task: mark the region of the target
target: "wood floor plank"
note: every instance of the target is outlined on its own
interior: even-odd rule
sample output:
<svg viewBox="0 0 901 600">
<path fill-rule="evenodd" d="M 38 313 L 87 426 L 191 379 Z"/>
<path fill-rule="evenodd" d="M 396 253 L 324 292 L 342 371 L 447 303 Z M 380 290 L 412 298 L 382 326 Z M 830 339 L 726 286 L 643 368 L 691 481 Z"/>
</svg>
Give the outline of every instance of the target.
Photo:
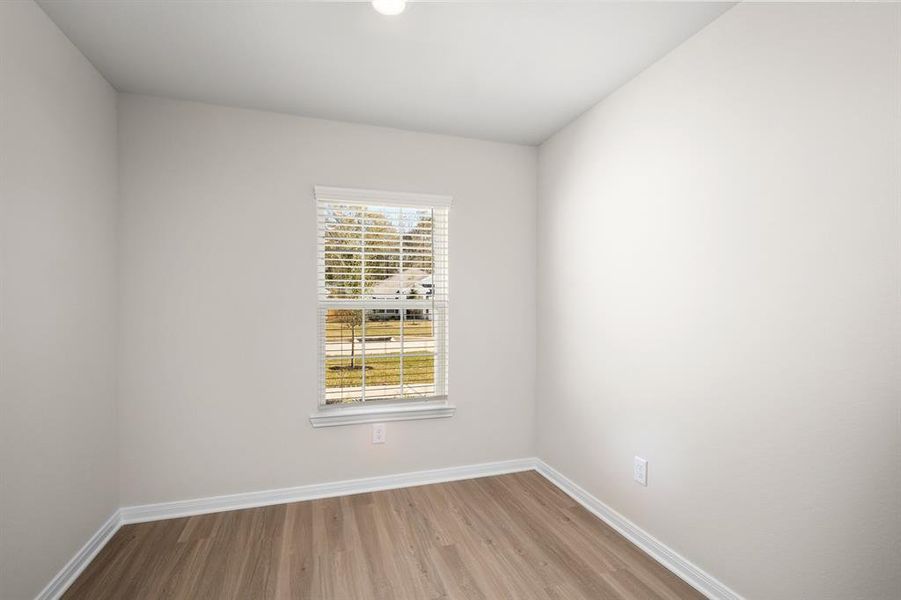
<svg viewBox="0 0 901 600">
<path fill-rule="evenodd" d="M 477 531 L 482 532 L 488 554 L 497 558 L 503 568 L 504 580 L 509 580 L 511 575 L 515 576 L 517 582 L 526 587 L 519 592 L 520 597 L 542 597 L 542 589 L 555 585 L 566 579 L 566 570 L 560 567 L 549 553 L 547 545 L 537 545 L 533 543 L 530 526 L 517 522 L 516 515 L 509 511 L 502 498 L 497 497 L 485 484 L 490 478 L 467 481 L 461 492 L 465 493 L 470 505 L 474 503 L 485 510 L 473 511 L 470 517 L 473 521 Z"/>
<path fill-rule="evenodd" d="M 582 506 L 576 505 L 567 506 L 555 502 L 556 496 L 541 497 L 544 486 L 535 486 L 527 489 L 535 493 L 521 494 L 520 480 L 513 480 L 509 478 L 497 478 L 490 483 L 507 489 L 507 495 L 521 503 L 524 513 L 546 515 L 546 525 L 563 538 L 566 546 L 586 561 L 600 574 L 624 568 L 623 564 L 614 553 L 604 546 L 597 543 L 591 530 L 576 523 L 572 517 L 572 511 Z M 527 484 L 529 478 L 523 478 Z"/>
<path fill-rule="evenodd" d="M 537 514 L 529 510 L 522 496 L 508 493 L 500 482 L 493 478 L 487 478 L 479 481 L 488 489 L 492 496 L 499 500 L 515 522 L 520 524 L 534 544 L 544 548 L 551 561 L 566 574 L 568 579 L 588 597 L 600 600 L 618 600 L 617 595 L 601 576 L 604 572 L 599 565 L 594 565 L 577 552 L 561 533 L 547 513 Z"/>
<path fill-rule="evenodd" d="M 446 597 L 445 591 L 430 556 L 423 549 L 416 536 L 415 526 L 406 517 L 405 501 L 400 493 L 403 490 L 394 490 L 387 494 L 376 494 L 375 501 L 379 519 L 384 521 L 383 535 L 388 539 L 394 558 L 400 568 L 399 581 L 393 582 L 404 591 L 404 597 L 428 599 Z"/>
<path fill-rule="evenodd" d="M 63 596 L 67 600 L 145 599 L 164 600 L 491 600 L 504 597 L 520 600 L 690 600 L 704 597 L 535 472 L 515 474 L 227 512 L 122 527 Z"/>
<path fill-rule="evenodd" d="M 261 599 L 274 598 L 277 579 L 274 567 L 278 564 L 276 552 L 281 550 L 281 536 L 283 532 L 286 510 L 286 505 L 263 507 L 253 511 L 252 520 L 250 524 L 250 533 L 247 537 L 244 551 L 247 557 L 242 578 L 237 591 L 237 597 L 244 599 Z"/>
<path fill-rule="evenodd" d="M 275 597 L 279 600 L 298 600 L 312 597 L 313 572 L 316 557 L 313 547 L 313 515 L 311 502 L 286 504 L 285 522 L 283 526 L 282 543 L 279 555 L 277 570 L 276 591 Z"/>
<path fill-rule="evenodd" d="M 361 550 L 372 582 L 372 596 L 378 600 L 390 600 L 398 596 L 392 581 L 398 581 L 399 576 L 395 562 L 384 532 L 380 530 L 375 504 L 370 502 L 365 504 L 359 503 L 354 504 L 355 521 L 360 533 Z"/>
<path fill-rule="evenodd" d="M 704 598 L 689 585 L 657 562 L 647 556 L 644 552 L 605 523 L 598 519 L 582 506 L 575 506 L 569 510 L 576 521 L 582 525 L 581 534 L 588 536 L 597 544 L 605 548 L 623 563 L 623 569 L 628 571 L 666 600 L 682 600 L 686 598 Z"/>
<path fill-rule="evenodd" d="M 430 552 L 433 555 L 438 574 L 448 592 L 448 597 L 464 600 L 488 600 L 478 583 L 475 573 L 469 570 L 460 557 L 460 553 L 455 545 L 441 545 L 431 547 Z"/>
<path fill-rule="evenodd" d="M 219 525 L 215 537 L 211 538 L 211 545 L 207 560 L 203 565 L 196 597 L 205 600 L 215 600 L 236 598 L 247 560 L 246 546 L 252 533 L 250 527 L 253 511 L 258 509 L 248 509 L 223 513 L 223 519 Z"/>
<path fill-rule="evenodd" d="M 649 586 L 633 574 L 628 569 L 624 569 L 604 574 L 604 578 L 618 594 L 629 600 L 663 600 L 663 597 L 659 595 Z"/>
<path fill-rule="evenodd" d="M 125 525 L 119 530 L 69 588 L 67 592 L 67 597 L 91 597 L 100 598 L 109 597 L 106 591 L 118 589 L 121 580 L 124 574 L 128 572 L 133 561 L 137 560 L 136 556 L 138 551 L 143 545 L 144 536 L 150 528 L 142 525 Z"/>
<path fill-rule="evenodd" d="M 179 538 L 178 542 L 187 542 L 200 540 L 210 538 L 214 536 L 216 530 L 221 523 L 223 517 L 223 513 L 208 514 L 189 517 Z"/>
</svg>

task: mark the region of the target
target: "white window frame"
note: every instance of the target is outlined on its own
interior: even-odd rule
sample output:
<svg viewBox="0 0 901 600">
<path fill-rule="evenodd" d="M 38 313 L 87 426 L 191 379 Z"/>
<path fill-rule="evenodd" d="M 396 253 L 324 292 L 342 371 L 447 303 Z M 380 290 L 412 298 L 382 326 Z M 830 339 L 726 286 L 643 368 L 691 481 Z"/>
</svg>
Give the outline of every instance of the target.
<svg viewBox="0 0 901 600">
<path fill-rule="evenodd" d="M 315 428 L 379 422 L 443 418 L 452 417 L 456 409 L 444 394 L 431 399 L 419 400 L 380 400 L 367 403 L 325 405 L 323 395 L 324 381 L 317 381 L 317 408 L 309 417 L 311 425 Z M 316 205 L 329 202 L 378 206 L 451 209 L 452 200 L 451 196 L 442 195 L 319 186 L 314 186 L 314 200 Z M 442 392 L 447 389 L 447 344 L 446 329 L 435 343 L 444 344 L 444 363 L 436 366 L 436 383 Z M 324 338 L 321 330 L 317 335 L 320 366 L 317 373 L 317 379 L 324 378 Z M 326 300 L 318 290 L 317 312 L 337 302 Z M 317 259 L 321 260 L 321 243 L 317 232 Z"/>
</svg>

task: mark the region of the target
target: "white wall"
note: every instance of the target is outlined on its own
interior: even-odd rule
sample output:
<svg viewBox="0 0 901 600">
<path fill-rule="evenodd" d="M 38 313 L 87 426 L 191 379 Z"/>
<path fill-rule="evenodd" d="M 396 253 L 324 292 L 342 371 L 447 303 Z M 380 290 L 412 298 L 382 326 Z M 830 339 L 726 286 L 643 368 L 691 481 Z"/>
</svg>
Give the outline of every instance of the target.
<svg viewBox="0 0 901 600">
<path fill-rule="evenodd" d="M 32 599 L 118 506 L 114 348 L 116 303 L 115 274 L 117 168 L 115 92 L 33 2 L 0 2 L 0 351 L 0 596 L 5 600 Z"/>
<path fill-rule="evenodd" d="M 125 94 L 120 96 L 121 234 L 121 472 L 123 505 L 182 499 L 529 456 L 533 453 L 535 338 L 535 148 L 347 124 Z M 371 446 L 368 425 L 312 430 L 307 418 L 317 403 L 317 334 L 314 184 L 449 194 L 455 196 L 451 217 L 450 395 L 458 413 L 452 419 L 388 423 L 388 444 Z"/>
<path fill-rule="evenodd" d="M 901 262 L 899 251 L 901 34 L 898 5 L 741 4 L 541 146 L 539 159 L 539 354 L 538 455 L 654 535 L 746 597 L 771 600 L 807 598 L 887 600 L 901 596 L 899 422 L 901 321 L 898 308 Z M 630 480 L 633 455 L 649 459 L 649 487 L 643 488 Z"/>
</svg>

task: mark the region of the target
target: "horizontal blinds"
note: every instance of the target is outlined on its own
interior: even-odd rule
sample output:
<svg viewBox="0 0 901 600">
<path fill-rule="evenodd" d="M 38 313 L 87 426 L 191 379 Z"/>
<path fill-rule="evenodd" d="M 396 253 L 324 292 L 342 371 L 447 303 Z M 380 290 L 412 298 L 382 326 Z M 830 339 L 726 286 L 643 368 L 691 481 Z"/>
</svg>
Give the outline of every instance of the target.
<svg viewBox="0 0 901 600">
<path fill-rule="evenodd" d="M 380 202 L 374 197 L 370 203 L 323 198 L 317 189 L 318 262 L 317 266 L 321 368 L 320 389 L 322 402 L 326 404 L 354 403 L 379 400 L 418 399 L 447 397 L 448 208 L 440 205 L 404 206 Z"/>
</svg>

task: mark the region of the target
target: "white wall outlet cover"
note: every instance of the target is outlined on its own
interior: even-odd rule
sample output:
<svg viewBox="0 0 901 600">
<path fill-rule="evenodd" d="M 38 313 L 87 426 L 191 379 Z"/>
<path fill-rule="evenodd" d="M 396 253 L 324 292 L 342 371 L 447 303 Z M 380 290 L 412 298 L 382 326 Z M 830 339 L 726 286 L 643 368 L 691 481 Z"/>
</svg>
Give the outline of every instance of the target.
<svg viewBox="0 0 901 600">
<path fill-rule="evenodd" d="M 383 423 L 376 423 L 372 425 L 372 444 L 384 444 L 386 441 L 386 425 Z"/>
<path fill-rule="evenodd" d="M 644 486 L 647 486 L 647 479 L 648 461 L 642 457 L 634 456 L 633 477 L 635 481 Z"/>
</svg>

